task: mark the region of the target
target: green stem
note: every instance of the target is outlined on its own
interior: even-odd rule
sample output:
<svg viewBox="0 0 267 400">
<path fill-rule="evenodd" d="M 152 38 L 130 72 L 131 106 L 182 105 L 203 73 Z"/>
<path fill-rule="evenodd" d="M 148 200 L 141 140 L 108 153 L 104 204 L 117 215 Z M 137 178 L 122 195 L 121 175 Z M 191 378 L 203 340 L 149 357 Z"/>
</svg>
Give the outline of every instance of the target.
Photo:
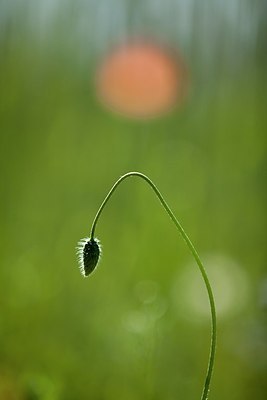
<svg viewBox="0 0 267 400">
<path fill-rule="evenodd" d="M 210 305 L 211 317 L 211 340 L 209 358 L 207 371 L 202 393 L 201 400 L 207 400 L 208 396 L 211 379 L 214 365 L 216 346 L 216 338 L 217 334 L 216 321 L 216 314 L 214 298 L 211 286 L 207 275 L 204 267 L 196 250 L 194 246 L 181 225 L 173 213 L 156 186 L 147 176 L 141 173 L 137 172 L 129 172 L 124 175 L 118 179 L 109 192 L 100 207 L 96 215 L 92 225 L 91 232 L 91 238 L 94 239 L 95 230 L 98 220 L 105 206 L 119 184 L 124 180 L 129 177 L 136 176 L 141 178 L 146 181 L 153 190 L 157 196 L 160 202 L 171 219 L 175 225 L 181 235 L 185 241 L 195 260 L 198 266 L 206 287 L 208 295 Z"/>
</svg>

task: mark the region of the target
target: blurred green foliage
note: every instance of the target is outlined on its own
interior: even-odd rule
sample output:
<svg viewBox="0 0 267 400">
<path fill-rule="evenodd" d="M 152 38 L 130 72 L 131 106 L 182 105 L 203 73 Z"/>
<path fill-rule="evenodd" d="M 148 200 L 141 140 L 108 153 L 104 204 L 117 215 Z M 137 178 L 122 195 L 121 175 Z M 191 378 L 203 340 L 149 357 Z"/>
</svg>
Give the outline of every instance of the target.
<svg viewBox="0 0 267 400">
<path fill-rule="evenodd" d="M 1 170 L 0 225 L 0 400 L 66 400 L 77 399 L 114 400 L 199 398 L 205 374 L 209 345 L 209 317 L 195 306 L 199 296 L 204 296 L 204 308 L 209 309 L 204 287 L 186 248 L 146 184 L 133 179 L 125 182 L 115 194 L 98 226 L 97 236 L 103 244 L 103 256 L 97 271 L 87 280 L 80 276 L 75 256 L 76 241 L 89 234 L 92 219 L 107 191 L 119 176 L 130 170 L 141 170 L 156 183 L 195 244 L 204 262 L 211 256 L 222 260 L 213 286 L 222 285 L 216 297 L 223 310 L 219 315 L 219 343 L 211 399 L 266 399 L 267 346 L 266 337 L 267 276 L 266 271 L 266 64 L 260 35 L 254 46 L 256 50 L 247 57 L 244 49 L 244 64 L 229 72 L 223 63 L 206 73 L 189 49 L 187 62 L 191 71 L 191 94 L 185 105 L 164 117 L 149 121 L 133 121 L 111 114 L 97 102 L 93 82 L 97 57 L 92 55 L 84 63 L 68 45 L 68 22 L 58 19 L 59 34 L 40 43 L 19 17 L 16 25 L 14 20 L 1 37 L 0 77 L 1 84 L 0 127 L 1 132 L 0 155 Z M 190 284 L 191 268 L 196 277 L 197 291 Z M 226 266 L 228 281 L 220 273 Z M 206 263 L 211 276 L 214 265 Z M 185 296 L 192 293 L 192 303 Z M 265 20 L 260 27 L 264 33 Z"/>
</svg>

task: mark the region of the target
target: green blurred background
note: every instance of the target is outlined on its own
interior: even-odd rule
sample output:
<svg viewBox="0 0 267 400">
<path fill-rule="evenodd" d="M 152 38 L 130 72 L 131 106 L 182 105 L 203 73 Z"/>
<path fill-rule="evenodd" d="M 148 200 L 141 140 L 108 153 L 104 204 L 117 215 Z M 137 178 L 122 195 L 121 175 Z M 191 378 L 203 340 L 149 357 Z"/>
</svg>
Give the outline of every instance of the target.
<svg viewBox="0 0 267 400">
<path fill-rule="evenodd" d="M 199 251 L 213 282 L 218 312 L 218 350 L 210 399 L 226 400 L 266 399 L 267 346 L 266 199 L 266 130 L 267 126 L 266 59 L 267 10 L 265 0 L 128 1 L 124 0 L 87 1 L 1 0 L 0 5 L 0 72 L 1 90 L 0 121 L 1 139 L 0 152 L 1 174 L 0 221 L 0 400 L 67 400 L 78 399 L 111 400 L 162 399 L 167 400 L 200 398 L 208 357 L 210 328 L 209 305 L 201 277 L 186 247 L 150 189 L 136 178 L 126 181 L 115 194 L 96 230 L 103 246 L 103 256 L 97 272 L 89 279 L 81 278 L 75 255 L 77 240 L 88 235 L 92 220 L 107 191 L 119 176 L 130 170 L 139 170 L 146 174 L 157 184 Z M 163 117 L 145 121 L 135 121 L 109 113 L 96 99 L 94 78 L 99 59 L 121 39 L 134 35 L 148 36 L 179 49 L 183 55 L 191 75 L 190 96 L 182 107 Z"/>
</svg>

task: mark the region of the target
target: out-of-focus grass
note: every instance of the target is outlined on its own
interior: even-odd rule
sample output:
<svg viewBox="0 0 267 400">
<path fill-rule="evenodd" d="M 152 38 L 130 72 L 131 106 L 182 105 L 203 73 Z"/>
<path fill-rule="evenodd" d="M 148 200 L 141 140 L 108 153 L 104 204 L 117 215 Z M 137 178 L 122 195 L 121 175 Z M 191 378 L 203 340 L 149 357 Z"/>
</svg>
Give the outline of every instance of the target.
<svg viewBox="0 0 267 400">
<path fill-rule="evenodd" d="M 266 306 L 265 233 L 266 125 L 266 80 L 256 59 L 234 78 L 223 75 L 212 85 L 199 85 L 195 79 L 191 97 L 183 109 L 156 121 L 134 122 L 109 114 L 96 102 L 93 89 L 90 85 L 93 75 L 89 65 L 86 73 L 62 51 L 57 54 L 57 48 L 40 51 L 28 37 L 28 41 L 3 46 L 0 66 L 1 86 L 1 193 L 0 346 L 0 399 L 103 399 L 112 400 L 198 398 L 205 372 L 209 343 L 209 319 L 182 295 L 188 291 L 201 295 L 201 288 L 195 292 L 187 278 L 188 288 L 179 286 L 180 279 L 190 272 L 190 255 L 152 194 L 144 184 L 133 179 L 125 183 L 115 195 L 98 227 L 97 235 L 103 244 L 103 257 L 96 273 L 87 281 L 80 276 L 75 257 L 75 246 L 79 238 L 88 235 L 92 219 L 107 190 L 118 176 L 130 170 L 141 170 L 155 181 L 192 238 L 204 260 L 212 256 L 220 257 L 231 275 L 227 259 L 243 275 L 233 274 L 237 296 L 229 298 L 229 306 L 223 314 L 219 314 L 219 346 L 211 397 L 218 399 L 264 399 L 266 394 L 266 327 L 263 315 Z M 229 296 L 228 283 L 216 278 L 222 286 L 221 298 Z M 211 273 L 214 266 L 206 264 Z"/>
</svg>

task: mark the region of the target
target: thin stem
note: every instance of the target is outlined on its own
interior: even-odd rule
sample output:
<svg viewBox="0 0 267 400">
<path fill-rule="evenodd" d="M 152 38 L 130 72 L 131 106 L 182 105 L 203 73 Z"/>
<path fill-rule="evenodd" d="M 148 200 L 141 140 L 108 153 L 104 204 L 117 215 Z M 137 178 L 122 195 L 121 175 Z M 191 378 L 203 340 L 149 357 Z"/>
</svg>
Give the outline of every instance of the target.
<svg viewBox="0 0 267 400">
<path fill-rule="evenodd" d="M 175 225 L 181 235 L 185 241 L 195 260 L 198 266 L 206 287 L 208 295 L 210 305 L 211 317 L 211 340 L 209 358 L 207 371 L 202 393 L 201 400 L 207 400 L 208 396 L 211 379 L 214 365 L 216 347 L 217 331 L 216 312 L 214 298 L 211 286 L 207 275 L 205 269 L 195 248 L 193 244 L 189 238 L 181 225 L 166 202 L 158 189 L 154 183 L 145 175 L 141 173 L 137 172 L 129 172 L 124 175 L 118 179 L 109 192 L 100 207 L 96 215 L 92 225 L 91 232 L 91 238 L 94 238 L 95 230 L 97 223 L 102 212 L 105 206 L 119 184 L 124 180 L 129 177 L 136 176 L 141 178 L 146 181 L 153 190 L 157 196 L 160 202 L 171 219 Z"/>
</svg>

